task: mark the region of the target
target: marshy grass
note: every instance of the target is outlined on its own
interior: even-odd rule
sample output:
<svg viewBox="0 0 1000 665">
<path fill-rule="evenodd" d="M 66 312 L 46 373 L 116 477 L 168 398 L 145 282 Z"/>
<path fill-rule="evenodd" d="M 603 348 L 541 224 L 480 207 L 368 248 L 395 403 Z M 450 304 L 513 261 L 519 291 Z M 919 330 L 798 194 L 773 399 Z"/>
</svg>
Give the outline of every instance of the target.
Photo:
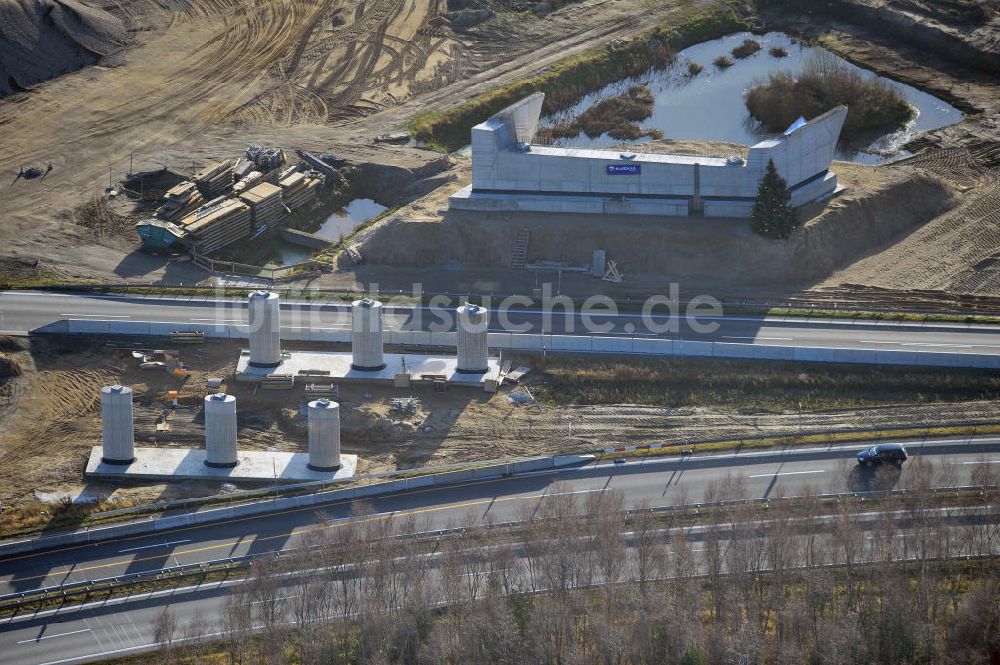
<svg viewBox="0 0 1000 665">
<path fill-rule="evenodd" d="M 655 96 L 645 85 L 636 84 L 629 87 L 625 93 L 601 101 L 586 110 L 569 123 L 562 123 L 539 129 L 535 138 L 542 142 L 553 139 L 577 137 L 581 132 L 592 139 L 607 134 L 614 139 L 623 140 L 635 140 L 643 137 L 662 138 L 662 132 L 656 129 L 644 130 L 637 123 L 652 116 Z"/>
<path fill-rule="evenodd" d="M 696 77 L 698 75 L 704 70 L 703 66 L 693 61 L 688 61 L 686 64 L 687 71 L 686 75 L 690 78 Z"/>
<path fill-rule="evenodd" d="M 769 53 L 772 57 L 779 58 L 786 58 L 789 54 L 788 50 L 783 47 L 776 46 L 769 49 Z"/>
<path fill-rule="evenodd" d="M 734 48 L 731 52 L 734 57 L 738 59 L 744 59 L 753 55 L 760 51 L 762 47 L 760 43 L 755 40 L 748 38 L 743 41 L 740 45 Z"/>
<path fill-rule="evenodd" d="M 795 411 L 800 403 L 805 410 L 1000 399 L 1000 374 L 986 370 L 818 364 L 813 365 L 789 362 L 685 358 L 625 359 L 606 357 L 576 358 L 550 355 L 544 361 L 534 360 L 536 384 L 531 389 L 536 399 L 553 404 L 637 404 L 674 407 L 697 406 L 736 409 L 763 409 L 775 411 Z"/>
<path fill-rule="evenodd" d="M 409 129 L 418 139 L 440 149 L 453 150 L 468 144 L 472 127 L 507 106 L 535 92 L 546 92 L 542 114 L 550 114 L 576 104 L 586 95 L 602 88 L 608 83 L 642 75 L 650 70 L 661 69 L 673 63 L 675 51 L 746 28 L 744 20 L 729 5 L 707 9 L 688 9 L 672 23 L 659 26 L 636 36 L 621 46 L 592 49 L 584 53 L 566 58 L 540 74 L 489 90 L 447 111 L 430 111 L 416 117 L 410 122 Z"/>
<path fill-rule="evenodd" d="M 733 66 L 734 62 L 731 59 L 724 55 L 719 55 L 712 63 L 718 68 L 724 69 Z"/>
<path fill-rule="evenodd" d="M 872 134 L 892 131 L 903 126 L 914 117 L 915 112 L 895 86 L 885 80 L 866 75 L 825 54 L 815 54 L 808 59 L 802 72 L 797 78 L 786 72 L 772 73 L 767 80 L 752 87 L 745 95 L 746 105 L 752 116 L 760 121 L 771 131 L 781 132 L 800 117 L 811 119 L 839 105 L 848 105 L 848 114 L 841 136 L 846 141 Z"/>
</svg>

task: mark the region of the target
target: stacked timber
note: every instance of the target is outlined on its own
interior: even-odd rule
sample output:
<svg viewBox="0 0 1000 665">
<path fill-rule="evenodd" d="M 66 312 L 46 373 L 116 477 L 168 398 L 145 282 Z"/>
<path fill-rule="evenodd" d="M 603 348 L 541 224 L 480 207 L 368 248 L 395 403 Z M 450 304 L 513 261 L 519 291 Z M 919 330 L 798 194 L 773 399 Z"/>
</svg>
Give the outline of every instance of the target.
<svg viewBox="0 0 1000 665">
<path fill-rule="evenodd" d="M 248 205 L 251 210 L 253 224 L 255 229 L 272 226 L 284 218 L 286 211 L 282 201 L 282 189 L 270 183 L 261 182 L 239 196 L 240 201 Z"/>
<path fill-rule="evenodd" d="M 234 167 L 234 180 L 240 180 L 256 169 L 256 165 L 252 161 L 245 158 L 239 159 Z"/>
<path fill-rule="evenodd" d="M 253 228 L 251 208 L 237 199 L 217 199 L 202 207 L 181 221 L 181 225 L 187 234 L 187 241 L 197 254 L 205 254 L 215 251 L 249 236 Z"/>
<path fill-rule="evenodd" d="M 290 210 L 294 210 L 305 205 L 316 198 L 321 180 L 301 172 L 296 172 L 283 179 L 279 182 L 285 204 Z"/>
<path fill-rule="evenodd" d="M 164 196 L 165 203 L 156 210 L 156 215 L 162 219 L 174 222 L 188 214 L 200 205 L 204 200 L 193 181 L 183 181 L 166 192 Z"/>
<path fill-rule="evenodd" d="M 195 174 L 193 179 L 202 195 L 207 199 L 212 198 L 227 191 L 233 185 L 233 163 L 229 160 L 221 162 L 214 162 L 206 166 Z"/>
<path fill-rule="evenodd" d="M 263 175 L 260 171 L 251 171 L 240 180 L 234 184 L 233 189 L 234 193 L 238 195 L 250 189 L 262 181 Z"/>
</svg>

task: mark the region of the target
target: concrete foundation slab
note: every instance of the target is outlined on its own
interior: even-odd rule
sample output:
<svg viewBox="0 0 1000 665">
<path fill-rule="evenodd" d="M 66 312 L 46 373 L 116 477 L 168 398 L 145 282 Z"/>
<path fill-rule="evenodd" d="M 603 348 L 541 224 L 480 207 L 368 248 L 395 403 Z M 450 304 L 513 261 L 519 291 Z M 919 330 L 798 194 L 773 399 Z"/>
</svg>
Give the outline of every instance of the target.
<svg viewBox="0 0 1000 665">
<path fill-rule="evenodd" d="M 202 449 L 160 448 L 137 447 L 134 451 L 135 459 L 130 465 L 115 465 L 102 463 L 102 446 L 94 446 L 85 471 L 85 477 L 113 480 L 162 481 L 186 480 L 253 481 L 266 483 L 294 481 L 331 480 L 347 479 L 354 476 L 357 468 L 357 455 L 340 454 L 341 467 L 337 470 L 325 472 L 312 470 L 308 466 L 308 453 L 269 452 L 265 451 L 238 451 L 239 464 L 232 468 L 213 468 L 205 465 L 206 450 Z"/>
<path fill-rule="evenodd" d="M 352 368 L 352 352 L 304 351 L 286 352 L 279 367 L 270 368 L 250 367 L 249 362 L 249 351 L 242 351 L 237 364 L 236 381 L 254 382 L 268 377 L 281 376 L 292 376 L 296 382 L 322 383 L 326 380 L 341 382 L 370 382 L 391 384 L 402 375 L 409 375 L 411 383 L 419 383 L 424 375 L 444 376 L 448 384 L 469 387 L 477 387 L 487 390 L 495 390 L 499 372 L 499 359 L 489 357 L 487 372 L 480 374 L 468 374 L 457 371 L 457 356 L 444 356 L 413 354 L 383 354 L 385 366 L 378 370 L 359 370 Z"/>
</svg>

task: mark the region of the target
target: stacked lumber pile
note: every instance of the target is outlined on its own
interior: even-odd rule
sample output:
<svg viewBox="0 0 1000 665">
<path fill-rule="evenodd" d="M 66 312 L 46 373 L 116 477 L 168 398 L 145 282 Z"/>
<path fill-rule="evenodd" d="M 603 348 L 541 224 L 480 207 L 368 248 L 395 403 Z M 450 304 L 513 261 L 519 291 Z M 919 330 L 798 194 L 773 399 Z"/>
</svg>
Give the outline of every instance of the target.
<svg viewBox="0 0 1000 665">
<path fill-rule="evenodd" d="M 258 183 L 262 181 L 263 175 L 260 171 L 251 171 L 235 183 L 233 187 L 234 193 L 238 195 L 248 190 Z"/>
<path fill-rule="evenodd" d="M 285 205 L 292 211 L 305 205 L 316 198 L 321 180 L 302 172 L 296 172 L 279 181 Z"/>
<path fill-rule="evenodd" d="M 228 190 L 233 185 L 233 163 L 229 160 L 221 162 L 214 162 L 206 166 L 195 174 L 193 179 L 201 193 L 206 199 L 210 199 Z"/>
<path fill-rule="evenodd" d="M 279 222 L 286 215 L 286 210 L 282 201 L 282 189 L 270 183 L 261 182 L 239 196 L 240 201 L 248 205 L 251 210 L 252 219 L 255 230 L 265 226 L 269 227 Z"/>
<path fill-rule="evenodd" d="M 233 173 L 234 180 L 240 180 L 256 169 L 256 165 L 251 161 L 244 158 L 240 158 L 235 165 Z"/>
<path fill-rule="evenodd" d="M 217 199 L 203 206 L 193 213 L 181 220 L 181 225 L 188 235 L 188 242 L 197 254 L 207 254 L 249 236 L 253 228 L 251 209 L 247 204 L 235 199 Z"/>
<path fill-rule="evenodd" d="M 165 200 L 164 204 L 157 209 L 156 215 L 161 218 L 173 222 L 185 216 L 200 205 L 204 200 L 193 181 L 183 181 L 166 192 L 164 196 Z"/>
</svg>

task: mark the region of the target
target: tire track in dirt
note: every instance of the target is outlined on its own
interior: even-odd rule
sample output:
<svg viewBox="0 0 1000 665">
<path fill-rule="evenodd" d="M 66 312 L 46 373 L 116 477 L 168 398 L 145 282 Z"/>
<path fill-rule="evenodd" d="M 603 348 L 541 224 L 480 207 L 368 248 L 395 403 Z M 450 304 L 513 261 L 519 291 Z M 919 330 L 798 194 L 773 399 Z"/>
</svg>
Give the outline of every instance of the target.
<svg viewBox="0 0 1000 665">
<path fill-rule="evenodd" d="M 374 34 L 366 42 L 361 61 L 358 66 L 353 77 L 344 90 L 328 98 L 328 105 L 335 109 L 353 105 L 356 101 L 360 99 L 367 86 L 370 77 L 382 55 L 382 50 L 390 20 L 386 18 L 378 27 Z M 320 85 L 319 89 L 325 89 L 333 82 L 328 76 Z"/>
</svg>

